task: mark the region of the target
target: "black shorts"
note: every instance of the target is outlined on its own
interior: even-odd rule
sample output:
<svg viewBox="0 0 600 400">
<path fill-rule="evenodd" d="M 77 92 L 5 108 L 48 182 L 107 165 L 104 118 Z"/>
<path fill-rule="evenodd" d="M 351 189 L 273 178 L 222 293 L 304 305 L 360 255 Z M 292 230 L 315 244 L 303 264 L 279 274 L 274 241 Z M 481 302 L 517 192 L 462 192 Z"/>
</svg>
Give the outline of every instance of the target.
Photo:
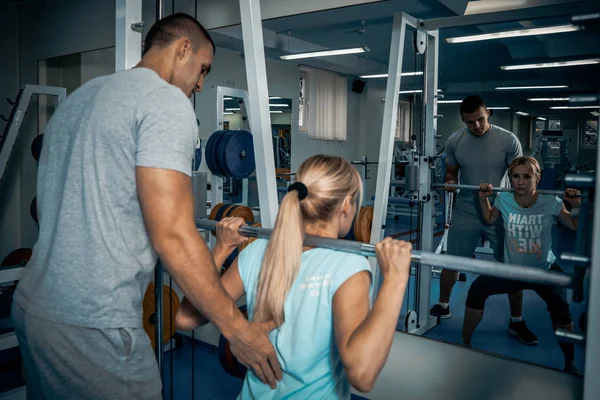
<svg viewBox="0 0 600 400">
<path fill-rule="evenodd" d="M 566 289 L 562 288 L 504 279 L 480 275 L 472 284 L 469 290 L 467 299 L 466 306 L 472 309 L 483 310 L 488 297 L 494 295 L 512 293 L 527 289 L 535 291 L 547 305 L 552 321 L 554 325 L 569 325 L 572 321 L 569 305 L 566 299 Z M 559 265 L 553 264 L 549 270 L 556 272 L 564 272 Z"/>
</svg>

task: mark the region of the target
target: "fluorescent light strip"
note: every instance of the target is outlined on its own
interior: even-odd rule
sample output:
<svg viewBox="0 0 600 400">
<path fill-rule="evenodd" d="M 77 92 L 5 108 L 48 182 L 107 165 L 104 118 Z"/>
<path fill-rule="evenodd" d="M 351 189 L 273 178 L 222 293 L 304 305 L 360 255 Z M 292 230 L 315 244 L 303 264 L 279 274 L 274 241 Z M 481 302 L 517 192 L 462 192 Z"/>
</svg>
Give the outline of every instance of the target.
<svg viewBox="0 0 600 400">
<path fill-rule="evenodd" d="M 462 43 L 508 38 L 542 35 L 571 32 L 584 29 L 579 26 L 568 24 L 570 25 L 562 25 L 549 27 L 515 30 L 498 32 L 449 38 L 445 39 L 449 43 Z"/>
<path fill-rule="evenodd" d="M 531 64 L 527 64 L 507 66 L 501 66 L 500 68 L 503 70 L 522 70 L 527 69 L 550 68 L 576 66 L 600 64 L 600 58 L 596 58 L 594 59 L 579 60 L 565 61 L 554 62 Z"/>
<path fill-rule="evenodd" d="M 239 111 L 242 109 L 240 108 L 226 108 L 226 111 Z"/>
<path fill-rule="evenodd" d="M 222 114 L 227 115 L 231 115 L 235 113 L 233 112 L 225 112 Z"/>
<path fill-rule="evenodd" d="M 493 107 L 487 107 L 488 110 L 509 110 L 510 108 L 511 107 L 503 106 L 495 106 L 497 107 L 491 106 Z"/>
<path fill-rule="evenodd" d="M 287 104 L 269 104 L 270 107 L 289 107 L 289 105 Z"/>
<path fill-rule="evenodd" d="M 565 97 L 567 98 L 528 98 L 527 101 L 535 102 L 552 101 L 569 101 L 569 97 Z"/>
<path fill-rule="evenodd" d="M 283 111 L 281 110 L 270 110 L 270 113 L 273 114 L 278 113 L 276 114 L 280 113 L 283 113 Z"/>
<path fill-rule="evenodd" d="M 600 109 L 600 106 L 596 105 L 592 105 L 594 106 L 558 106 L 550 107 L 550 109 L 557 110 L 561 110 L 580 109 Z"/>
<path fill-rule="evenodd" d="M 453 104 L 462 103 L 463 100 L 438 100 L 437 103 L 440 104 Z"/>
<path fill-rule="evenodd" d="M 364 53 L 370 51 L 368 47 L 364 46 L 363 47 L 351 48 L 346 49 L 330 50 L 304 53 L 292 54 L 280 56 L 280 59 L 285 60 L 291 60 L 309 58 L 322 57 L 329 56 L 344 55 Z"/>
<path fill-rule="evenodd" d="M 279 99 L 283 99 L 280 97 L 270 96 L 269 99 L 270 100 Z"/>
<path fill-rule="evenodd" d="M 542 117 L 538 117 L 536 118 L 537 120 L 546 121 L 546 118 Z"/>
<path fill-rule="evenodd" d="M 515 113 L 522 116 L 528 116 L 529 114 L 524 112 L 518 111 L 516 112 Z"/>
<path fill-rule="evenodd" d="M 223 100 L 233 100 L 233 98 L 231 97 L 224 97 Z"/>
<path fill-rule="evenodd" d="M 359 78 L 366 79 L 384 78 L 388 78 L 388 74 L 384 74 L 366 75 L 359 76 Z M 402 71 L 401 76 L 419 76 L 423 75 L 423 71 L 418 71 L 416 72 L 403 72 Z"/>
<path fill-rule="evenodd" d="M 495 87 L 496 90 L 514 90 L 545 89 L 557 89 L 568 88 L 568 86 L 566 85 L 555 85 L 551 86 L 545 85 L 547 86 L 523 86 L 501 87 Z"/>
<path fill-rule="evenodd" d="M 404 90 L 406 91 L 401 91 L 398 93 L 403 94 L 410 94 L 421 93 L 424 91 L 422 90 Z M 442 92 L 442 90 L 440 89 L 438 89 L 438 92 Z"/>
</svg>

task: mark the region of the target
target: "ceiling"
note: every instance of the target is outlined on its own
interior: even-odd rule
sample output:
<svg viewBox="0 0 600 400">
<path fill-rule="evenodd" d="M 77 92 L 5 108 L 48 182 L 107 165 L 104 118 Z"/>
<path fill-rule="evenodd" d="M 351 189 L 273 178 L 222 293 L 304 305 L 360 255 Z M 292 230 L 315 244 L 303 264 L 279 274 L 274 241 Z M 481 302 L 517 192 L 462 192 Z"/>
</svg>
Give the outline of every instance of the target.
<svg viewBox="0 0 600 400">
<path fill-rule="evenodd" d="M 439 73 L 439 85 L 447 99 L 459 99 L 469 94 L 481 93 L 489 104 L 504 105 L 537 115 L 551 115 L 548 103 L 533 103 L 525 100 L 529 97 L 564 97 L 570 94 L 598 93 L 600 89 L 600 65 L 515 71 L 502 71 L 499 66 L 544 61 L 600 57 L 600 26 L 588 26 L 582 31 L 568 33 L 456 44 L 449 44 L 444 40 L 449 37 L 571 23 L 568 17 L 444 29 L 440 30 Z M 427 19 L 463 15 L 469 0 L 390 0 L 357 6 L 263 21 L 263 31 L 266 58 L 277 59 L 284 54 L 359 46 L 363 44 L 371 49 L 367 57 L 341 56 L 290 61 L 355 77 L 366 74 L 386 73 L 389 59 L 393 15 L 397 12 L 404 12 L 418 19 Z M 242 34 L 239 26 L 211 30 L 217 46 L 243 52 Z M 412 45 L 412 32 L 407 32 L 402 71 L 422 71 L 422 57 L 415 54 Z M 494 86 L 551 85 L 568 85 L 570 89 L 532 92 L 495 91 Z M 582 2 L 578 0 L 528 0 L 530 5 L 545 5 L 553 3 L 571 3 L 575 14 Z M 402 77 L 402 89 L 420 88 L 423 79 Z M 364 20 L 364 34 L 358 33 Z"/>
</svg>

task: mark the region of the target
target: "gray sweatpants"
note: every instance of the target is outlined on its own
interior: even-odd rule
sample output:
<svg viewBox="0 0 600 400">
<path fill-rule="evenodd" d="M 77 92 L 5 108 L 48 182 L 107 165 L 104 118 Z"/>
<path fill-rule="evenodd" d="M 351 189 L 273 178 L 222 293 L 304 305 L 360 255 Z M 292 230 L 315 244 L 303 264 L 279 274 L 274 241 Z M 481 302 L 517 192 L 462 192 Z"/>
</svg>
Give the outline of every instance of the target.
<svg viewBox="0 0 600 400">
<path fill-rule="evenodd" d="M 143 329 L 122 328 L 108 329 L 95 329 L 62 324 L 34 317 L 13 302 L 12 317 L 25 369 L 28 399 L 75 399 L 80 400 L 161 399 L 162 385 L 156 362 L 149 339 Z"/>
</svg>

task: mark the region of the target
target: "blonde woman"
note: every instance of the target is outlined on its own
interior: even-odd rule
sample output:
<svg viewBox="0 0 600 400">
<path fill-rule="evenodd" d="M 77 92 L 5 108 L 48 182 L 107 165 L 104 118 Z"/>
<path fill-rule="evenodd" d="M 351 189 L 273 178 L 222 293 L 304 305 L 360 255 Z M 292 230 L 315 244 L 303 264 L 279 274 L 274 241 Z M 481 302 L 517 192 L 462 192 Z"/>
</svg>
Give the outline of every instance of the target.
<svg viewBox="0 0 600 400">
<path fill-rule="evenodd" d="M 479 195 L 483 219 L 491 224 L 502 218 L 505 230 L 504 260 L 508 263 L 535 267 L 558 272 L 563 272 L 552 251 L 552 224 L 557 220 L 572 230 L 576 230 L 577 222 L 563 204 L 563 200 L 578 209 L 580 202 L 577 190 L 567 188 L 563 199 L 556 196 L 538 195 L 537 188 L 541 175 L 540 166 L 535 158 L 526 156 L 517 158 L 511 163 L 509 171 L 514 193 L 504 192 L 498 194 L 493 208 L 488 198 L 492 193 L 492 185 L 485 183 L 481 184 Z M 472 335 L 483 316 L 485 302 L 489 296 L 514 292 L 527 289 L 534 290 L 547 305 L 554 329 L 558 327 L 565 328 L 572 331 L 574 328 L 565 289 L 491 277 L 481 275 L 475 279 L 469 290 L 466 305 L 462 337 L 459 343 L 470 346 Z M 572 343 L 559 342 L 565 357 L 565 371 L 576 375 L 580 374 L 574 359 L 574 347 Z"/>
<path fill-rule="evenodd" d="M 271 324 L 270 338 L 282 367 L 283 377 L 274 390 L 262 383 L 255 372 L 247 372 L 239 398 L 349 399 L 351 385 L 363 392 L 370 391 L 387 358 L 392 342 L 409 274 L 411 255 L 411 244 L 387 238 L 376 245 L 377 257 L 384 279 L 372 311 L 369 302 L 371 282 L 370 266 L 365 257 L 333 250 L 303 246 L 303 234 L 334 238 L 344 237 L 349 230 L 361 199 L 362 185 L 359 174 L 348 162 L 339 157 L 316 155 L 304 161 L 297 171 L 296 180 L 283 199 L 270 241 L 257 240 L 246 248 L 222 277 L 222 283 L 229 294 L 236 300 L 246 294 L 249 316 L 252 321 Z M 238 235 L 237 231 L 243 222 L 239 219 L 226 219 L 218 225 L 218 243 L 213 253 L 218 268 L 234 248 L 247 239 Z M 207 322 L 184 298 L 175 322 L 180 329 L 192 329 Z"/>
</svg>

